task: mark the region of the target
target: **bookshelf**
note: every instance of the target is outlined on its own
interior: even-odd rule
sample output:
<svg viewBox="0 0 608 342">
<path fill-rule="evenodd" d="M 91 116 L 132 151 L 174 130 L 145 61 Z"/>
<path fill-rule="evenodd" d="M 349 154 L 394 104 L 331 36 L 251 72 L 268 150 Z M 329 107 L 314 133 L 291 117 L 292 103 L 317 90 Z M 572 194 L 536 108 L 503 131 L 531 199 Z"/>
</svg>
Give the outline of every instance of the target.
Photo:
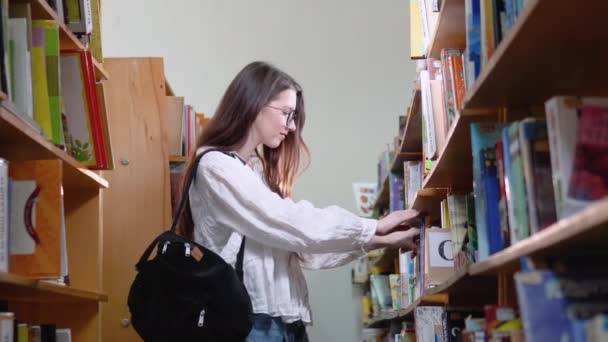
<svg viewBox="0 0 608 342">
<path fill-rule="evenodd" d="M 528 0 L 486 63 L 482 63 L 481 71 L 477 79 L 467 89 L 463 103 L 449 129 L 443 146 L 409 207 L 429 214 L 435 223 L 443 201 L 452 193 L 470 193 L 473 189 L 473 162 L 470 124 L 478 122 L 507 124 L 527 118 L 544 118 L 546 114 L 544 104 L 550 97 L 561 95 L 586 96 L 607 96 L 608 89 L 605 85 L 606 69 L 597 69 L 608 56 L 608 49 L 605 44 L 608 30 L 603 24 L 608 6 L 606 1 L 588 1 L 584 7 L 573 9 L 572 3 L 565 0 L 550 1 Z M 604 197 L 589 204 L 582 210 L 558 220 L 552 224 L 470 265 L 456 269 L 451 277 L 440 285 L 426 289 L 425 293 L 404 309 L 381 313 L 364 323 L 366 327 L 387 327 L 389 321 L 412 321 L 416 307 L 423 305 L 473 306 L 482 307 L 487 304 L 501 305 L 518 308 L 518 296 L 515 286 L 514 274 L 527 267 L 522 261 L 543 264 L 549 260 L 566 256 L 606 257 L 605 246 L 608 241 L 608 198 Z M 439 58 L 443 48 L 455 48 L 463 50 L 466 46 L 465 0 L 443 0 L 426 57 Z M 407 129 L 400 150 L 404 151 L 403 145 L 422 146 L 421 127 L 415 132 Z M 391 170 L 396 175 L 404 174 L 396 159 Z M 386 209 L 388 204 L 379 198 L 376 207 Z M 415 92 L 409 103 L 415 103 L 420 95 Z M 599 262 L 594 268 L 606 270 Z"/>
<path fill-rule="evenodd" d="M 44 280 L 38 280 L 8 272 L 0 272 L 0 300 L 8 302 L 8 310 L 14 313 L 17 320 L 31 324 L 54 324 L 59 328 L 70 328 L 73 341 L 101 341 L 101 304 L 110 300 L 103 287 L 102 254 L 104 223 L 102 217 L 102 201 L 104 189 L 110 189 L 110 182 L 98 172 L 88 169 L 66 152 L 49 141 L 32 125 L 15 112 L 15 105 L 9 101 L 8 95 L 0 92 L 0 158 L 6 159 L 10 165 L 18 161 L 51 160 L 58 160 L 60 167 L 59 173 L 63 190 L 63 212 L 67 245 L 69 285 L 64 285 Z M 78 39 L 59 18 L 57 14 L 45 0 L 10 0 L 9 6 L 18 3 L 28 3 L 31 9 L 31 19 L 35 20 L 42 19 L 55 21 L 58 27 L 60 49 L 86 49 Z M 98 83 L 109 79 L 109 74 L 101 63 L 94 60 L 95 79 Z M 104 110 L 101 102 L 100 111 Z"/>
</svg>

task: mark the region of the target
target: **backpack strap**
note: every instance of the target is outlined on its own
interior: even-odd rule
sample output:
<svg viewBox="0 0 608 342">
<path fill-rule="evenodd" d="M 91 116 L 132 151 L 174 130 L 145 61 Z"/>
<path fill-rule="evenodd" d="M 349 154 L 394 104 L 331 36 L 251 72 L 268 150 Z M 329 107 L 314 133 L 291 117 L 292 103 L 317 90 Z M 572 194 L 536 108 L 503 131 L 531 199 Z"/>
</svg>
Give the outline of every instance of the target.
<svg viewBox="0 0 608 342">
<path fill-rule="evenodd" d="M 192 184 L 195 179 L 199 163 L 203 156 L 210 152 L 221 152 L 239 160 L 246 166 L 246 162 L 241 157 L 236 154 L 223 151 L 215 148 L 211 148 L 204 151 L 195 157 L 193 161 L 192 171 L 187 181 L 187 184 L 184 188 L 184 192 L 182 195 L 178 209 L 175 214 L 170 231 L 174 234 L 180 217 L 185 208 L 186 201 L 189 195 L 189 190 Z M 243 281 L 243 264 L 245 241 L 245 236 L 243 236 L 242 242 L 237 256 L 237 260 L 235 266 L 236 272 L 240 280 Z M 151 253 L 151 251 L 155 243 L 153 242 L 149 248 Z"/>
</svg>

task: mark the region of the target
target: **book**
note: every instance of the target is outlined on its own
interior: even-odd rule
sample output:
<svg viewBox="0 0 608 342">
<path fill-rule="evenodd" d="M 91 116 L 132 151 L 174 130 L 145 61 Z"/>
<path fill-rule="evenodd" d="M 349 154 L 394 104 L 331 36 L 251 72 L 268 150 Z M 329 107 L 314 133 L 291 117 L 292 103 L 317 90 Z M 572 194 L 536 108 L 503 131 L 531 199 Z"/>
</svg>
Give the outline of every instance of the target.
<svg viewBox="0 0 608 342">
<path fill-rule="evenodd" d="M 62 162 L 58 160 L 38 160 L 34 161 L 12 161 L 9 170 L 9 176 L 13 179 L 11 195 L 10 269 L 11 273 L 38 279 L 57 278 L 61 277 L 61 202 Z"/>
<path fill-rule="evenodd" d="M 4 159 L 0 158 L 0 272 L 9 272 L 9 223 L 10 225 L 9 216 L 10 212 L 9 205 L 9 197 L 10 189 L 9 191 L 8 161 Z"/>
<path fill-rule="evenodd" d="M 470 67 L 468 75 L 472 84 L 479 76 L 481 68 L 481 7 L 480 0 L 465 0 L 465 23 L 466 27 L 467 57 Z"/>
<path fill-rule="evenodd" d="M 105 169 L 109 167 L 106 151 L 108 149 L 101 117 L 99 102 L 95 85 L 95 78 L 91 53 L 87 51 L 75 50 L 63 50 L 60 57 L 61 79 L 65 108 L 64 117 L 65 139 L 68 152 L 85 166 L 96 169 Z"/>
<path fill-rule="evenodd" d="M 517 272 L 515 276 L 517 295 L 523 323 L 526 341 L 531 342 L 558 341 L 574 341 L 574 325 L 578 322 L 583 322 L 608 309 L 608 274 L 593 274 L 559 273 L 549 270 L 527 272 Z"/>
<path fill-rule="evenodd" d="M 581 110 L 573 167 L 568 190 L 567 200 L 575 210 L 580 210 L 590 203 L 608 196 L 608 105 L 600 104 L 584 103 Z"/>
<path fill-rule="evenodd" d="M 34 105 L 34 119 L 42 128 L 49 139 L 53 142 L 53 122 L 51 114 L 48 86 L 48 76 L 46 68 L 46 53 L 45 49 L 46 39 L 46 32 L 44 28 L 40 27 L 32 27 L 32 73 L 33 83 Z"/>
<path fill-rule="evenodd" d="M 528 237 L 530 232 L 529 227 L 527 198 L 524 175 L 523 162 L 521 150 L 520 128 L 521 122 L 515 122 L 510 124 L 508 128 L 506 142 L 503 133 L 503 144 L 509 148 L 508 158 L 505 152 L 505 165 L 509 166 L 506 172 L 508 178 L 506 182 L 508 184 L 506 193 L 507 197 L 507 204 L 509 215 L 509 223 L 511 231 L 511 243 L 513 244 Z"/>
<path fill-rule="evenodd" d="M 426 229 L 425 234 L 424 250 L 426 281 L 426 288 L 439 285 L 447 281 L 454 272 L 454 258 L 452 248 L 452 236 L 450 230 L 435 227 Z"/>
<path fill-rule="evenodd" d="M 32 25 L 33 29 L 36 34 L 44 34 L 44 49 L 47 89 L 48 105 L 50 117 L 51 131 L 49 135 L 52 143 L 62 148 L 65 144 L 61 117 L 62 113 L 62 108 L 61 85 L 60 74 L 59 53 L 60 49 L 59 42 L 59 32 L 57 24 L 54 20 L 33 20 Z"/>
<path fill-rule="evenodd" d="M 479 255 L 479 259 L 482 260 L 502 249 L 503 245 L 500 228 L 499 201 L 499 190 L 498 181 L 496 177 L 495 156 L 495 148 L 498 137 L 499 125 L 492 123 L 473 123 L 470 128 L 471 132 L 471 146 L 473 157 L 473 174 L 475 201 L 475 208 Z"/>
<path fill-rule="evenodd" d="M 83 34 L 87 35 L 92 33 L 93 27 L 93 21 L 91 0 L 68 0 L 67 3 L 68 22 L 68 26 L 71 31 L 76 34 Z"/>
<path fill-rule="evenodd" d="M 440 327 L 441 335 L 443 335 L 443 316 L 445 311 L 444 307 L 436 306 L 418 306 L 415 310 L 415 323 L 416 337 L 418 342 L 433 342 L 437 341 L 435 335 L 436 327 Z M 441 336 L 439 341 L 444 341 L 443 336 Z"/>
<path fill-rule="evenodd" d="M 28 18 L 11 18 L 9 21 L 9 34 L 11 45 L 11 54 L 12 66 L 11 71 L 13 94 L 12 101 L 14 102 L 17 114 L 21 116 L 25 116 L 33 120 L 34 116 L 34 106 L 32 70 L 30 31 L 28 27 Z"/>
<path fill-rule="evenodd" d="M 167 130 L 168 140 L 169 154 L 173 156 L 178 156 L 182 155 L 182 144 L 183 124 L 182 122 L 184 118 L 183 114 L 184 108 L 184 97 L 168 96 L 166 97 L 167 103 Z"/>
<path fill-rule="evenodd" d="M 12 342 L 16 338 L 14 329 L 14 322 L 15 318 L 14 313 L 10 312 L 0 312 L 0 341 L 5 342 Z"/>
</svg>

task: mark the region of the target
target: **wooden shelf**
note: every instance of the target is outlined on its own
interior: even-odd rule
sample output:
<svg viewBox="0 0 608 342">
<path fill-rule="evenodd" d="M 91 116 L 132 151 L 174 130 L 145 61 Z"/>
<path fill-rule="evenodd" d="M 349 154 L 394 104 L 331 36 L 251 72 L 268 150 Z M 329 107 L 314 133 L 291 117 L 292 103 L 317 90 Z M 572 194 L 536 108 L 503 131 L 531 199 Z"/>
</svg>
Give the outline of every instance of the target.
<svg viewBox="0 0 608 342">
<path fill-rule="evenodd" d="M 420 212 L 429 214 L 435 212 L 439 212 L 440 204 L 442 200 L 446 199 L 448 188 L 430 188 L 428 189 L 422 189 L 417 192 L 414 198 L 413 202 L 410 206 L 411 210 L 412 209 L 418 210 Z"/>
<path fill-rule="evenodd" d="M 181 163 L 188 162 L 189 158 L 184 156 L 170 156 L 169 159 L 170 162 Z"/>
<path fill-rule="evenodd" d="M 77 289 L 67 286 L 59 285 L 31 279 L 8 273 L 0 273 L 0 291 L 2 299 L 7 299 L 13 301 L 24 302 L 47 303 L 61 303 L 84 302 L 107 302 L 108 298 L 106 295 L 90 291 Z"/>
<path fill-rule="evenodd" d="M 489 62 L 482 70 L 479 78 L 465 99 L 465 108 L 474 108 L 508 106 L 513 107 L 534 104 L 541 104 L 551 96 L 567 94 L 576 95 L 608 95 L 608 87 L 605 80 L 608 76 L 608 68 L 597 67 L 604 64 L 608 54 L 608 47 L 605 43 L 608 36 L 608 26 L 605 25 L 608 1 L 590 1 L 574 11 L 570 0 L 528 0 L 523 12 L 517 20 L 514 26 L 499 45 Z"/>
<path fill-rule="evenodd" d="M 587 207 L 583 211 L 562 220 L 522 241 L 515 244 L 491 256 L 487 259 L 472 265 L 470 269 L 470 274 L 491 274 L 516 269 L 519 263 L 519 258 L 523 256 L 539 256 L 551 254 L 570 254 L 572 250 L 584 251 L 605 250 L 606 242 L 608 242 L 608 199 L 604 199 Z"/>
<path fill-rule="evenodd" d="M 30 0 L 21 2 L 29 2 L 31 5 L 32 15 L 32 19 L 55 20 L 59 26 L 60 40 L 60 49 L 86 49 L 84 45 L 79 40 L 60 19 L 57 14 L 49 4 L 44 0 Z M 94 59 L 95 72 L 97 80 L 106 80 L 109 78 L 108 74 L 101 63 L 100 63 Z"/>
<path fill-rule="evenodd" d="M 382 184 L 382 186 L 378 193 L 374 207 L 374 210 L 378 210 L 383 209 L 388 207 L 389 203 L 389 177 L 387 176 L 384 180 Z"/>
<path fill-rule="evenodd" d="M 67 188 L 108 188 L 108 182 L 96 173 L 83 167 L 79 162 L 62 150 L 55 146 L 26 123 L 21 118 L 4 107 L 0 107 L 0 157 L 11 160 L 59 159 L 63 161 L 63 185 Z"/>
<path fill-rule="evenodd" d="M 443 0 L 436 26 L 433 30 L 432 37 L 427 50 L 427 57 L 439 58 L 442 48 L 457 48 L 463 50 L 466 46 L 466 36 L 465 7 L 464 0 Z"/>
</svg>

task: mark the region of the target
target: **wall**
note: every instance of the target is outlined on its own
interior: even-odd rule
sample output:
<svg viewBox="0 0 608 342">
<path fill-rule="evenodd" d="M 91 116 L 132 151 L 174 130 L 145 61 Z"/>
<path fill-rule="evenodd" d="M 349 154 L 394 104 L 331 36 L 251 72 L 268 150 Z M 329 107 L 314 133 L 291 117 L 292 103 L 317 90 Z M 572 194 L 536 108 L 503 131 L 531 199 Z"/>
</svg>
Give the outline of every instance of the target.
<svg viewBox="0 0 608 342">
<path fill-rule="evenodd" d="M 307 105 L 307 123 L 304 134 L 313 155 L 312 163 L 297 185 L 295 197 L 308 199 L 319 206 L 335 204 L 354 210 L 352 181 L 376 181 L 376 157 L 397 132 L 397 116 L 404 112 L 408 104 L 415 75 L 414 65 L 409 59 L 409 13 L 407 0 L 263 0 L 249 1 L 171 0 L 102 0 L 104 56 L 164 56 L 167 76 L 176 93 L 183 96 L 199 111 L 211 114 L 229 82 L 242 67 L 253 60 L 263 60 L 272 62 L 295 77 L 303 86 Z M 311 340 L 317 342 L 333 341 L 340 342 L 357 341 L 360 333 L 360 289 L 350 284 L 350 267 L 343 267 L 332 271 L 307 272 L 315 324 L 309 331 Z"/>
</svg>

